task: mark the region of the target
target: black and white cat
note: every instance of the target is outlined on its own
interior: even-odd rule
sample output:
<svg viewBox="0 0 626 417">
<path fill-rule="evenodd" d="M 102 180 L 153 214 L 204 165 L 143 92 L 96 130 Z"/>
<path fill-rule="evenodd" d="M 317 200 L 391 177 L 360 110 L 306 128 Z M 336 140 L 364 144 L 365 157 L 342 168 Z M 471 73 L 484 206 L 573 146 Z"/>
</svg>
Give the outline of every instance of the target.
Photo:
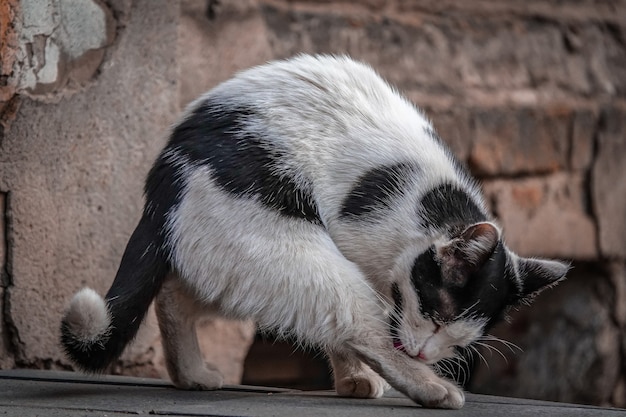
<svg viewBox="0 0 626 417">
<path fill-rule="evenodd" d="M 207 314 L 237 318 L 254 318 L 259 325 L 325 349 L 332 362 L 337 393 L 348 396 L 381 397 L 388 384 L 427 407 L 460 408 L 464 403 L 463 390 L 436 374 L 431 365 L 478 340 L 508 307 L 527 301 L 543 289 L 564 278 L 569 266 L 556 261 L 520 258 L 507 249 L 483 202 L 479 188 L 446 148 L 422 113 L 381 79 L 370 67 L 345 57 L 302 56 L 246 70 L 202 96 L 189 106 L 148 176 L 144 214 L 129 241 L 115 279 L 104 300 L 88 287 L 75 294 L 61 324 L 62 343 L 70 358 L 85 371 L 101 371 L 117 358 L 136 332 L 154 298 L 169 372 L 175 386 L 185 389 L 218 389 L 223 376 L 202 361 L 194 326 L 197 318 Z"/>
</svg>

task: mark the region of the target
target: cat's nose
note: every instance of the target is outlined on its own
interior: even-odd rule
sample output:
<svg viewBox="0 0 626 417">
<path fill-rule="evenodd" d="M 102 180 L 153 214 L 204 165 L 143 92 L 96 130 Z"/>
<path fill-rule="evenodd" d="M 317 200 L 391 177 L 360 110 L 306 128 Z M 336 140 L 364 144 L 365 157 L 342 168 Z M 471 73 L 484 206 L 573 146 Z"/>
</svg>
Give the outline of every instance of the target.
<svg viewBox="0 0 626 417">
<path fill-rule="evenodd" d="M 427 358 L 423 351 L 420 351 L 417 356 L 418 359 L 425 361 L 427 360 Z"/>
</svg>

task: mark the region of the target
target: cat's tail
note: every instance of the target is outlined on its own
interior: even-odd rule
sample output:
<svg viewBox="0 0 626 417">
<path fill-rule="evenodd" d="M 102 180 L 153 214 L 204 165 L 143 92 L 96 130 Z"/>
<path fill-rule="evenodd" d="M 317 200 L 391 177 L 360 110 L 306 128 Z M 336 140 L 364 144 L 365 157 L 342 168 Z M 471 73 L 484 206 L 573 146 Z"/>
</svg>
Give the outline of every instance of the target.
<svg viewBox="0 0 626 417">
<path fill-rule="evenodd" d="M 88 372 L 101 372 L 120 356 L 125 347 L 134 337 L 152 301 L 155 297 L 169 271 L 169 266 L 165 257 L 161 252 L 157 230 L 145 213 L 128 242 L 115 279 L 104 299 L 90 288 L 84 288 L 75 294 L 62 320 L 61 327 L 61 342 L 68 357 L 81 369 Z"/>
</svg>

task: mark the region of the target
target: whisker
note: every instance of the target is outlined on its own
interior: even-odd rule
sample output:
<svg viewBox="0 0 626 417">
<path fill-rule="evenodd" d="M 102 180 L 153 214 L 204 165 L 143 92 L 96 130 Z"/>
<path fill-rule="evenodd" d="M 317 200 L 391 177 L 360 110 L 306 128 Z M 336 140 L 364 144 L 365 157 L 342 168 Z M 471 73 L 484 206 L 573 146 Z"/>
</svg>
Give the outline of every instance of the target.
<svg viewBox="0 0 626 417">
<path fill-rule="evenodd" d="M 480 342 L 476 341 L 475 344 L 482 347 L 486 349 L 490 352 L 495 352 L 499 354 L 505 361 L 507 363 L 508 363 L 508 359 L 500 350 L 495 347 L 485 343 Z"/>
<path fill-rule="evenodd" d="M 459 361 L 458 363 L 459 375 L 459 379 L 456 381 L 460 384 L 464 386 L 467 381 L 469 375 L 466 371 L 466 369 L 463 365 L 463 361 Z"/>
<path fill-rule="evenodd" d="M 462 370 L 464 375 L 463 384 L 464 386 L 470 376 L 471 365 L 468 359 L 468 358 L 463 355 L 458 355 L 457 357 L 460 365 L 459 365 Z M 471 350 L 467 349 L 463 349 L 468 353 L 466 354 L 473 358 L 473 354 Z M 467 367 L 463 366 L 464 363 Z"/>
<path fill-rule="evenodd" d="M 467 362 L 465 358 L 458 356 L 450 358 L 445 358 L 437 363 L 442 369 L 446 371 L 449 376 L 454 378 L 455 381 L 459 384 L 464 385 L 467 380 L 469 376 L 463 364 Z"/>
<path fill-rule="evenodd" d="M 455 376 L 448 362 L 447 363 L 447 359 L 443 359 L 436 363 L 435 365 L 438 369 L 439 370 L 439 374 L 447 374 L 451 376 Z"/>
<path fill-rule="evenodd" d="M 480 300 L 477 300 L 476 302 L 468 307 L 460 313 L 457 317 L 457 319 L 461 319 L 466 317 L 464 316 L 469 313 L 471 310 L 473 308 L 478 304 Z"/>
<path fill-rule="evenodd" d="M 485 358 L 476 347 L 477 346 L 471 345 L 469 345 L 468 348 L 480 358 L 485 364 L 488 369 L 490 369 L 489 365 Z"/>
<path fill-rule="evenodd" d="M 493 342 L 497 342 L 501 343 L 509 349 L 512 353 L 516 353 L 515 350 L 519 352 L 523 352 L 523 349 L 521 348 L 517 345 L 511 342 L 497 337 L 490 334 L 486 335 L 485 335 L 479 340 Z"/>
</svg>

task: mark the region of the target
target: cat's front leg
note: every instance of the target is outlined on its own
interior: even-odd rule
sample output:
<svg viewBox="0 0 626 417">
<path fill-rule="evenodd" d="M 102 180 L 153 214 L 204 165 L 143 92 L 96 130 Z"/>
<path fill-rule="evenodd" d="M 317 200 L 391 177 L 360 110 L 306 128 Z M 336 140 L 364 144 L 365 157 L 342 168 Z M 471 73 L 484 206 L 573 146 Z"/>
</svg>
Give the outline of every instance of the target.
<svg viewBox="0 0 626 417">
<path fill-rule="evenodd" d="M 361 342 L 357 345 L 352 345 L 355 355 L 361 359 L 386 380 L 392 386 L 416 402 L 426 407 L 439 408 L 460 409 L 464 405 L 465 399 L 463 391 L 455 384 L 436 375 L 429 366 L 383 343 L 376 343 L 377 338 L 373 338 L 368 342 Z"/>
<path fill-rule="evenodd" d="M 380 398 L 391 386 L 380 376 L 356 357 L 346 352 L 331 352 L 329 355 L 333 369 L 335 388 L 338 395 L 347 397 L 366 398 Z"/>
</svg>

